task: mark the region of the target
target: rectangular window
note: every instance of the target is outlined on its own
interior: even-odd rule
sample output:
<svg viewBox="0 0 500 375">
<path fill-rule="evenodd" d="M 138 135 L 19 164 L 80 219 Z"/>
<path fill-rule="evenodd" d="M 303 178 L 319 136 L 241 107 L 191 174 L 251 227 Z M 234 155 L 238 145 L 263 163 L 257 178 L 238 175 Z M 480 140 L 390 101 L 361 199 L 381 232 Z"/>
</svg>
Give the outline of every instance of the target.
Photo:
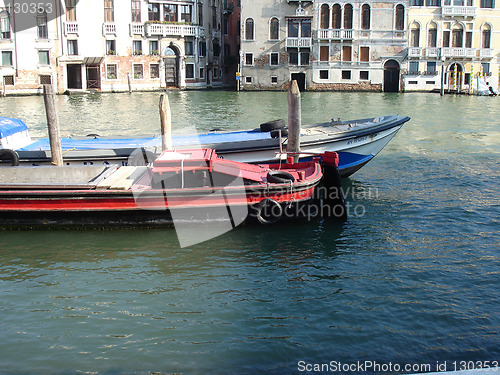
<svg viewBox="0 0 500 375">
<path fill-rule="evenodd" d="M 329 61 L 329 46 L 320 46 L 320 61 Z"/>
<path fill-rule="evenodd" d="M 149 43 L 149 54 L 152 55 L 159 55 L 159 41 L 157 40 L 150 40 Z"/>
<path fill-rule="evenodd" d="M 3 78 L 4 86 L 13 85 L 14 85 L 14 77 L 13 75 L 11 76 L 4 76 Z"/>
<path fill-rule="evenodd" d="M 360 80 L 369 80 L 369 71 L 360 71 Z"/>
<path fill-rule="evenodd" d="M 113 23 L 114 21 L 114 0 L 104 0 L 104 22 L 107 23 Z"/>
<path fill-rule="evenodd" d="M 481 0 L 480 5 L 481 8 L 489 8 L 494 9 L 495 7 L 495 0 Z"/>
<path fill-rule="evenodd" d="M 329 71 L 327 70 L 320 70 L 319 73 L 319 78 L 322 79 L 327 80 L 329 77 Z"/>
<path fill-rule="evenodd" d="M 224 35 L 229 35 L 229 20 L 228 18 L 224 18 L 223 23 L 223 29 Z"/>
<path fill-rule="evenodd" d="M 78 41 L 76 40 L 69 40 L 67 41 L 68 51 L 68 55 L 78 55 Z"/>
<path fill-rule="evenodd" d="M 113 80 L 117 79 L 117 64 L 107 64 L 106 67 L 106 78 L 109 80 Z"/>
<path fill-rule="evenodd" d="M 370 60 L 370 54 L 369 47 L 360 47 L 360 61 L 363 62 L 369 62 Z"/>
<path fill-rule="evenodd" d="M 160 8 L 159 3 L 149 3 L 148 6 L 148 20 L 151 21 L 160 21 Z"/>
<path fill-rule="evenodd" d="M 135 23 L 141 23 L 141 0 L 132 0 L 131 5 L 132 22 Z"/>
<path fill-rule="evenodd" d="M 137 41 L 133 41 L 132 50 L 132 54 L 135 55 L 142 55 L 142 41 L 140 40 L 135 40 Z"/>
<path fill-rule="evenodd" d="M 278 77 L 276 76 L 271 76 L 271 84 L 277 84 L 278 82 Z"/>
<path fill-rule="evenodd" d="M 486 48 L 487 49 L 491 48 L 491 42 L 490 44 L 491 36 L 491 31 L 489 30 L 483 30 L 482 35 L 482 48 Z M 469 32 L 466 33 L 469 34 Z M 470 48 L 469 46 L 468 48 Z"/>
<path fill-rule="evenodd" d="M 50 65 L 49 52 L 48 50 L 39 50 L 38 53 L 39 65 Z"/>
<path fill-rule="evenodd" d="M 1 56 L 2 54 L 2 66 L 12 66 L 12 51 L 2 51 Z"/>
<path fill-rule="evenodd" d="M 66 21 L 71 22 L 75 22 L 77 21 L 76 14 L 76 6 L 77 0 L 65 0 L 66 10 Z"/>
<path fill-rule="evenodd" d="M 186 79 L 194 79 L 194 64 L 186 64 Z"/>
<path fill-rule="evenodd" d="M 245 56 L 245 65 L 253 65 L 253 53 L 246 53 Z"/>
<path fill-rule="evenodd" d="M 181 13 L 180 14 L 181 18 L 181 22 L 192 23 L 192 6 L 190 5 L 180 5 L 180 9 Z"/>
<path fill-rule="evenodd" d="M 341 75 L 342 79 L 346 80 L 350 80 L 351 78 L 351 71 L 349 70 L 343 70 L 341 73 Z"/>
<path fill-rule="evenodd" d="M 252 77 L 250 76 L 246 76 L 245 79 L 245 83 L 250 84 L 252 83 Z"/>
<path fill-rule="evenodd" d="M 490 73 L 490 63 L 481 63 L 483 69 L 483 73 L 487 75 L 491 74 Z"/>
<path fill-rule="evenodd" d="M 299 54 L 297 49 L 289 49 L 289 53 L 288 51 L 289 57 L 289 64 L 292 65 L 298 65 L 299 63 Z"/>
<path fill-rule="evenodd" d="M 424 0 L 411 0 L 410 3 L 411 6 L 424 6 Z"/>
<path fill-rule="evenodd" d="M 450 45 L 450 31 L 443 31 L 443 47 L 449 47 Z"/>
<path fill-rule="evenodd" d="M 190 56 L 194 55 L 194 45 L 193 41 L 189 40 L 185 40 L 185 54 L 186 56 Z"/>
<path fill-rule="evenodd" d="M 52 79 L 51 75 L 40 75 L 39 78 L 39 84 L 42 85 L 48 84 L 52 84 Z"/>
<path fill-rule="evenodd" d="M 205 78 L 205 74 L 203 73 L 205 73 L 204 68 L 200 68 L 199 70 L 200 74 L 200 79 L 204 79 Z"/>
<path fill-rule="evenodd" d="M 452 33 L 452 47 L 462 48 L 463 46 L 463 30 L 453 30 Z"/>
<path fill-rule="evenodd" d="M 287 27 L 287 36 L 290 37 L 298 37 L 299 35 L 299 21 L 293 20 L 288 20 Z"/>
<path fill-rule="evenodd" d="M 272 52 L 270 55 L 270 64 L 271 66 L 275 66 L 279 65 L 279 53 L 275 52 Z"/>
<path fill-rule="evenodd" d="M 221 51 L 220 44 L 218 42 L 214 41 L 213 44 L 213 53 L 214 57 L 219 57 L 220 55 L 220 49 Z"/>
<path fill-rule="evenodd" d="M 133 64 L 133 75 L 134 79 L 138 79 L 139 80 L 144 78 L 143 67 L 143 65 L 141 64 Z"/>
<path fill-rule="evenodd" d="M 163 8 L 164 10 L 164 21 L 169 22 L 177 22 L 177 5 L 168 4 L 164 4 Z"/>
<path fill-rule="evenodd" d="M 467 32 L 466 33 L 465 47 L 467 48 L 472 48 L 472 41 L 473 33 L 469 31 Z"/>
<path fill-rule="evenodd" d="M 160 78 L 159 71 L 159 64 L 155 63 L 154 64 L 150 64 L 149 71 L 150 69 L 150 78 L 152 79 L 156 79 Z"/>
<path fill-rule="evenodd" d="M 0 37 L 3 39 L 9 39 L 11 38 L 9 14 L 7 12 L 4 12 L 0 13 Z"/>
<path fill-rule="evenodd" d="M 116 55 L 116 41 L 114 40 L 106 40 L 106 54 L 109 55 Z"/>
<path fill-rule="evenodd" d="M 430 29 L 428 33 L 428 47 L 437 47 L 437 29 Z"/>
<path fill-rule="evenodd" d="M 432 74 L 436 72 L 437 70 L 437 66 L 436 62 L 427 62 L 427 73 Z"/>
<path fill-rule="evenodd" d="M 419 62 L 417 61 L 411 61 L 409 64 L 409 73 L 411 73 L 415 74 L 419 72 Z"/>
<path fill-rule="evenodd" d="M 342 61 L 346 61 L 347 62 L 351 61 L 352 47 L 350 46 L 343 46 L 342 49 Z"/>
<path fill-rule="evenodd" d="M 439 0 L 426 0 L 426 6 L 434 6 L 438 7 L 441 6 L 441 1 Z"/>
<path fill-rule="evenodd" d="M 200 41 L 199 44 L 199 56 L 202 57 L 206 56 L 206 41 Z"/>
<path fill-rule="evenodd" d="M 304 51 L 300 52 L 300 65 L 303 66 L 309 65 L 309 61 L 310 55 L 309 51 Z"/>
<path fill-rule="evenodd" d="M 37 35 L 39 39 L 48 39 L 47 19 L 47 17 L 46 13 L 42 13 L 44 14 L 39 14 L 37 17 Z"/>
</svg>

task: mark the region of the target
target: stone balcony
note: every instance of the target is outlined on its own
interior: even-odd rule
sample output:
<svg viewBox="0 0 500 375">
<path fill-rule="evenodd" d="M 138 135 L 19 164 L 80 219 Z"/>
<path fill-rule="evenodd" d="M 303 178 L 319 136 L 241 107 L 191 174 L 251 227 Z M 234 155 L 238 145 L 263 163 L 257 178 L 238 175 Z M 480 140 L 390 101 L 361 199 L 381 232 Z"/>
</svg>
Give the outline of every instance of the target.
<svg viewBox="0 0 500 375">
<path fill-rule="evenodd" d="M 287 37 L 285 43 L 285 47 L 288 48 L 311 48 L 312 44 L 312 38 L 308 37 Z"/>
<path fill-rule="evenodd" d="M 72 34 L 78 34 L 78 23 L 76 22 L 64 22 L 64 32 L 65 36 Z"/>
<path fill-rule="evenodd" d="M 114 23 L 103 23 L 102 32 L 103 32 L 103 36 L 112 35 L 116 35 L 116 24 Z"/>
<path fill-rule="evenodd" d="M 169 36 L 186 37 L 186 36 L 201 37 L 205 36 L 205 30 L 203 27 L 191 25 L 167 24 L 146 23 L 145 26 L 146 36 L 161 36 L 165 37 Z"/>
<path fill-rule="evenodd" d="M 469 6 L 442 6 L 441 10 L 442 14 L 442 16 L 455 17 L 470 17 L 475 18 L 477 15 L 477 7 Z"/>
<path fill-rule="evenodd" d="M 441 47 L 441 56 L 448 58 L 475 58 L 477 49 L 473 48 L 466 48 L 450 47 L 452 48 L 447 47 L 443 47 L 442 49 Z"/>
<path fill-rule="evenodd" d="M 140 23 L 130 23 L 130 34 L 131 36 L 136 35 L 144 35 L 144 24 Z"/>
<path fill-rule="evenodd" d="M 353 40 L 354 30 L 350 29 L 320 29 L 316 31 L 316 39 L 331 40 Z"/>
</svg>

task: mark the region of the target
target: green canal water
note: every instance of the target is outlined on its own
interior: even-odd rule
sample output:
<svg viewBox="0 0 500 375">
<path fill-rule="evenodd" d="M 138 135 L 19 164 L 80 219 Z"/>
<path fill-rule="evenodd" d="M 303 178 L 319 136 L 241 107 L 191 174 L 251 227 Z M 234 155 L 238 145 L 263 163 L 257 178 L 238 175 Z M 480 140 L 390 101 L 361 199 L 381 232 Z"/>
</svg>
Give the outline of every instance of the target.
<svg viewBox="0 0 500 375">
<path fill-rule="evenodd" d="M 180 249 L 173 229 L 42 231 L 0 231 L 0 374 L 289 374 L 312 373 L 404 373 L 484 367 L 500 362 L 500 130 L 500 98 L 424 94 L 304 93 L 301 98 L 303 123 L 327 121 L 332 117 L 357 118 L 396 113 L 412 118 L 377 157 L 343 183 L 353 209 L 347 222 L 318 221 L 267 226 L 243 226 L 210 241 Z M 257 127 L 261 122 L 286 117 L 286 93 L 239 93 L 219 91 L 169 93 L 175 132 L 184 132 Z M 63 134 L 139 135 L 159 133 L 158 93 L 76 95 L 57 97 Z M 0 98 L 0 115 L 23 118 L 35 136 L 46 136 L 43 100 L 39 97 Z"/>
</svg>

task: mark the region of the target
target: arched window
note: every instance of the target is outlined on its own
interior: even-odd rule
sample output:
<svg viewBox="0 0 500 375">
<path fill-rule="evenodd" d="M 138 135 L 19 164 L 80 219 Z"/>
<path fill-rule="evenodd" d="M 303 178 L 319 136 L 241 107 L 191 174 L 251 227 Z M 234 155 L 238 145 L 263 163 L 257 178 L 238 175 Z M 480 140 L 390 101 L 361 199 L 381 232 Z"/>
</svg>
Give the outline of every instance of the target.
<svg viewBox="0 0 500 375">
<path fill-rule="evenodd" d="M 11 39 L 10 22 L 9 14 L 7 11 L 3 10 L 0 13 L 0 37 L 3 39 Z"/>
<path fill-rule="evenodd" d="M 344 29 L 345 29 L 349 30 L 353 28 L 353 6 L 350 4 L 346 4 L 344 7 Z"/>
<path fill-rule="evenodd" d="M 419 47 L 420 45 L 420 26 L 418 23 L 414 22 L 411 26 L 410 35 L 410 46 L 413 47 Z"/>
<path fill-rule="evenodd" d="M 452 47 L 461 48 L 463 47 L 463 38 L 464 34 L 463 32 L 463 28 L 461 24 L 455 24 L 452 29 Z"/>
<path fill-rule="evenodd" d="M 48 39 L 47 18 L 47 14 L 44 10 L 43 12 L 37 14 L 37 35 L 39 39 Z"/>
<path fill-rule="evenodd" d="M 340 29 L 341 27 L 341 8 L 339 4 L 335 4 L 332 9 L 332 28 L 335 29 Z"/>
<path fill-rule="evenodd" d="M 245 21 L 245 39 L 248 40 L 254 40 L 254 23 L 253 19 L 249 18 Z"/>
<path fill-rule="evenodd" d="M 427 46 L 430 47 L 437 47 L 437 27 L 436 23 L 432 22 L 429 24 L 428 31 L 428 39 Z"/>
<path fill-rule="evenodd" d="M 405 10 L 403 5 L 400 4 L 396 6 L 395 13 L 395 26 L 396 30 L 404 30 L 404 26 Z"/>
<path fill-rule="evenodd" d="M 370 12 L 370 7 L 368 4 L 364 4 L 362 7 L 362 21 L 361 28 L 365 30 L 371 29 L 370 28 L 371 17 Z"/>
<path fill-rule="evenodd" d="M 321 7 L 320 14 L 320 29 L 328 29 L 330 28 L 329 11 L 329 7 L 327 4 L 323 4 Z"/>
<path fill-rule="evenodd" d="M 481 48 L 487 48 L 487 49 L 491 48 L 491 27 L 488 25 L 484 25 L 482 28 L 482 37 Z"/>
<path fill-rule="evenodd" d="M 270 26 L 269 35 L 269 39 L 272 40 L 279 40 L 279 22 L 278 18 L 274 17 L 270 20 L 270 23 L 269 28 Z"/>
</svg>

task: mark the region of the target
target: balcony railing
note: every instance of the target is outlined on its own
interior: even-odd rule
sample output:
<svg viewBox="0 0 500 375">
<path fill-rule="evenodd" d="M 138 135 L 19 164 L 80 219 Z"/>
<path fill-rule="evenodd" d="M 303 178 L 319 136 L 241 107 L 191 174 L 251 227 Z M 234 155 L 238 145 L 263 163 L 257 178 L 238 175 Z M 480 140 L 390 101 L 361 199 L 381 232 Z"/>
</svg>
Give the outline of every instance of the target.
<svg viewBox="0 0 500 375">
<path fill-rule="evenodd" d="M 426 57 L 438 58 L 440 57 L 439 48 L 435 47 L 427 47 L 425 50 Z"/>
<path fill-rule="evenodd" d="M 412 47 L 408 48 L 408 57 L 412 58 L 413 57 L 417 57 L 419 58 L 423 56 L 423 48 L 419 47 Z"/>
<path fill-rule="evenodd" d="M 469 6 L 444 6 L 440 9 L 442 10 L 442 15 L 444 16 L 457 17 L 476 17 L 477 15 L 477 7 Z"/>
<path fill-rule="evenodd" d="M 190 25 L 161 24 L 148 23 L 146 25 L 146 32 L 147 36 L 158 36 L 156 35 L 165 36 L 178 36 L 182 37 L 189 36 L 201 37 L 205 36 L 205 30 L 203 27 Z"/>
<path fill-rule="evenodd" d="M 320 29 L 316 31 L 317 39 L 335 40 L 348 39 L 353 39 L 353 30 L 351 29 Z"/>
<path fill-rule="evenodd" d="M 476 57 L 476 49 L 474 48 L 458 48 L 454 47 L 450 48 L 446 47 L 447 48 L 441 48 L 441 56 L 443 56 L 449 58 L 472 58 Z"/>
<path fill-rule="evenodd" d="M 293 47 L 300 48 L 310 48 L 312 45 L 312 38 L 302 37 L 287 37 L 286 40 L 285 46 L 295 48 Z"/>
<path fill-rule="evenodd" d="M 141 23 L 131 23 L 130 26 L 130 32 L 131 36 L 136 35 L 144 35 L 144 25 Z"/>
<path fill-rule="evenodd" d="M 78 34 L 78 23 L 76 22 L 64 22 L 64 31 L 65 35 L 72 34 Z"/>
<path fill-rule="evenodd" d="M 112 34 L 116 35 L 116 24 L 112 23 L 103 23 L 103 34 L 104 36 Z"/>
<path fill-rule="evenodd" d="M 494 50 L 492 49 L 481 48 L 480 50 L 479 48 L 479 57 L 482 58 L 493 58 L 494 54 Z"/>
</svg>

